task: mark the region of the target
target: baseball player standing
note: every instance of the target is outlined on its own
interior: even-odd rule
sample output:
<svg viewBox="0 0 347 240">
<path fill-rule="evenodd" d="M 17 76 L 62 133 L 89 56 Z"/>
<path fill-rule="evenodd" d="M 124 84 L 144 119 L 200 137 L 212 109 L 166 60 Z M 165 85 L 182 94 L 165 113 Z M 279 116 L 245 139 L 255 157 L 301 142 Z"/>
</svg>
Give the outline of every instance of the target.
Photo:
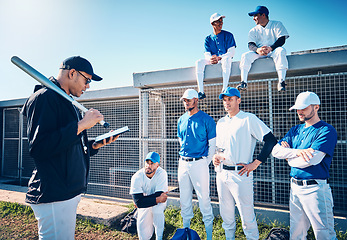
<svg viewBox="0 0 347 240">
<path fill-rule="evenodd" d="M 181 215 L 182 215 L 184 228 L 190 227 L 190 221 L 193 217 L 192 194 L 194 188 L 198 198 L 200 210 L 203 216 L 203 220 L 208 240 L 212 240 L 212 232 L 214 215 L 213 215 L 209 192 L 210 182 L 209 167 L 215 148 L 216 126 L 215 121 L 206 113 L 198 109 L 198 93 L 193 89 L 187 89 L 180 100 L 184 102 L 186 113 L 179 118 L 177 126 L 177 133 L 181 147 L 179 153 L 180 157 L 178 171 L 178 177 L 180 193 Z"/>
<path fill-rule="evenodd" d="M 250 51 L 243 54 L 240 61 L 241 79 L 241 83 L 236 87 L 240 90 L 246 90 L 248 73 L 253 62 L 257 59 L 266 57 L 270 57 L 274 60 L 275 66 L 278 76 L 278 91 L 285 91 L 286 82 L 285 82 L 286 72 L 288 68 L 288 62 L 286 56 L 286 50 L 282 47 L 289 36 L 288 32 L 280 21 L 269 20 L 269 10 L 264 6 L 258 6 L 254 12 L 250 12 L 248 16 L 253 16 L 256 26 L 249 31 L 248 42 L 248 47 Z"/>
<path fill-rule="evenodd" d="M 223 104 L 227 115 L 218 120 L 216 130 L 217 134 L 216 147 L 218 153 L 213 156 L 213 164 L 215 165 L 217 174 L 216 177 L 217 189 L 219 198 L 220 212 L 223 221 L 222 225 L 225 231 L 225 235 L 227 240 L 235 239 L 236 222 L 235 221 L 235 203 L 239 211 L 243 229 L 247 239 L 259 239 L 259 234 L 254 210 L 253 199 L 253 171 L 263 162 L 267 159 L 277 141 L 271 131 L 258 117 L 251 113 L 244 112 L 239 109 L 239 105 L 241 101 L 240 93 L 236 88 L 228 87 L 224 92 L 219 95 L 219 99 L 223 100 Z M 261 152 L 253 162 L 253 155 L 257 140 L 265 142 Z"/>
<path fill-rule="evenodd" d="M 289 110 L 296 109 L 300 121 L 305 122 L 291 128 L 284 138 L 279 141 L 274 148 L 272 152 L 273 156 L 280 159 L 287 159 L 288 163 L 291 167 L 290 218 L 290 231 L 291 239 L 306 239 L 308 229 L 311 225 L 317 240 L 325 240 L 336 239 L 336 234 L 334 230 L 333 205 L 333 201 L 331 189 L 328 183 L 329 174 L 329 170 L 337 140 L 337 133 L 334 127 L 325 122 L 320 120 L 318 113 L 320 106 L 320 99 L 314 92 L 302 92 L 297 97 L 295 104 Z"/>
<path fill-rule="evenodd" d="M 88 181 L 88 176 L 90 164 L 90 157 L 98 153 L 100 148 L 115 141 L 118 137 L 110 137 L 109 141 L 104 140 L 97 143 L 93 140 L 88 140 L 87 130 L 105 118 L 97 109 L 90 109 L 82 117 L 78 109 L 70 102 L 49 88 L 37 85 L 34 92 L 27 100 L 22 109 L 23 115 L 27 117 L 27 131 L 29 152 L 35 163 L 35 168 L 29 181 L 25 201 L 31 205 L 38 223 L 38 231 L 39 239 L 62 239 L 73 240 L 75 235 L 76 213 L 82 194 L 86 192 Z M 61 64 L 57 78 L 51 77 L 50 80 L 63 91 L 75 97 L 80 97 L 90 86 L 92 80 L 99 81 L 103 79 L 94 73 L 91 63 L 86 59 L 79 56 L 75 56 L 65 59 Z"/>
<path fill-rule="evenodd" d="M 137 228 L 138 235 L 140 240 L 149 240 L 152 236 L 155 228 L 156 240 L 161 240 L 163 237 L 164 226 L 165 220 L 164 211 L 166 207 L 167 194 L 168 190 L 168 179 L 167 172 L 159 166 L 160 160 L 159 154 L 155 152 L 149 152 L 145 159 L 145 167 L 136 172 L 131 179 L 131 183 L 130 194 L 132 195 L 134 202 L 138 209 Z"/>
<path fill-rule="evenodd" d="M 231 71 L 231 67 L 232 59 L 235 53 L 236 44 L 232 33 L 222 30 L 223 24 L 223 18 L 226 17 L 218 13 L 214 13 L 210 18 L 210 22 L 213 28 L 213 33 L 209 35 L 205 38 L 205 58 L 196 61 L 196 75 L 199 91 L 199 99 L 202 99 L 206 97 L 204 92 L 203 83 L 205 66 L 207 65 L 220 63 L 222 68 L 223 88 L 222 92 L 228 85 Z"/>
</svg>

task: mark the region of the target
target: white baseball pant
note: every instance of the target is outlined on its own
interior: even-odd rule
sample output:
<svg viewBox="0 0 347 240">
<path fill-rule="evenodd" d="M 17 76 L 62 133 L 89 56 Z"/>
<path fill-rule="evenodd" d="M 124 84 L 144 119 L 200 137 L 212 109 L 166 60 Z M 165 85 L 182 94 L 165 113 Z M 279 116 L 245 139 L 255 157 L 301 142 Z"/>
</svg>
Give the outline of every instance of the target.
<svg viewBox="0 0 347 240">
<path fill-rule="evenodd" d="M 164 211 L 166 207 L 166 203 L 159 203 L 159 204 L 152 207 L 146 208 L 138 208 L 137 228 L 138 236 L 140 240 L 147 240 L 151 239 L 151 238 L 155 229 L 156 236 L 156 240 L 162 240 L 163 236 L 165 221 Z"/>
<path fill-rule="evenodd" d="M 243 54 L 242 55 L 239 67 L 240 67 L 241 73 L 241 81 L 247 82 L 248 74 L 250 70 L 252 63 L 256 60 L 260 58 L 270 57 L 274 60 L 276 70 L 278 74 L 279 82 L 284 81 L 286 76 L 286 72 L 288 68 L 288 63 L 286 55 L 286 51 L 285 48 L 281 47 L 277 47 L 273 52 L 271 52 L 266 56 L 261 56 L 253 51 L 250 51 Z"/>
<path fill-rule="evenodd" d="M 206 157 L 197 161 L 188 162 L 181 159 L 179 160 L 178 175 L 180 194 L 181 213 L 183 220 L 183 228 L 190 227 L 190 222 L 194 215 L 193 211 L 192 200 L 192 193 L 194 187 L 199 203 L 199 207 L 201 212 L 203 216 L 203 220 L 207 236 L 207 240 L 212 239 L 212 235 L 213 221 L 214 217 L 211 204 L 209 187 L 210 189 L 210 177 L 209 172 L 208 161 Z"/>
<path fill-rule="evenodd" d="M 242 177 L 239 175 L 237 169 L 236 171 L 226 170 L 223 169 L 219 172 L 217 172 L 216 180 L 219 199 L 220 213 L 223 220 L 222 226 L 225 231 L 225 235 L 227 240 L 234 240 L 235 238 L 236 223 L 235 216 L 235 203 L 238 208 L 242 223 L 243 230 L 246 236 L 247 240 L 259 240 L 259 234 L 255 215 L 254 211 L 253 196 L 253 172 L 247 177 L 245 173 Z"/>
<path fill-rule="evenodd" d="M 228 56 L 223 56 L 222 59 L 216 64 L 221 64 L 222 70 L 223 86 L 223 90 L 227 88 L 228 86 L 231 70 L 232 58 Z M 204 59 L 197 60 L 195 64 L 196 66 L 196 75 L 198 86 L 199 92 L 204 92 L 204 88 L 203 83 L 205 67 L 207 65 L 211 65 L 210 61 L 204 58 Z"/>
<path fill-rule="evenodd" d="M 337 239 L 334 229 L 333 206 L 333 200 L 330 186 L 326 182 L 326 180 L 316 180 L 319 184 L 304 186 L 300 186 L 292 182 L 291 182 L 290 205 L 290 240 L 302 240 L 306 239 L 308 228 L 312 225 L 316 240 L 328 240 Z"/>
<path fill-rule="evenodd" d="M 52 239 L 59 240 L 73 240 L 75 235 L 76 217 L 77 206 L 81 198 L 81 194 L 71 199 L 63 201 L 49 203 L 33 204 L 29 204 L 34 211 L 35 217 L 38 221 L 38 231 L 40 240 Z"/>
</svg>

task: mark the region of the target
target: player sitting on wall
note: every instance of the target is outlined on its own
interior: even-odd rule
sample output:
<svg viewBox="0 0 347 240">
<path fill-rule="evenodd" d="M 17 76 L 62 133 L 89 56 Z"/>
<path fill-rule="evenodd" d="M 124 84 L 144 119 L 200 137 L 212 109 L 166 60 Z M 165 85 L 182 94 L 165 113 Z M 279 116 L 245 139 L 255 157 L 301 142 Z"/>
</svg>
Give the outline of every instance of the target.
<svg viewBox="0 0 347 240">
<path fill-rule="evenodd" d="M 209 35 L 205 38 L 205 58 L 196 61 L 196 75 L 199 91 L 198 96 L 200 100 L 206 97 L 204 90 L 203 83 L 205 66 L 213 64 L 221 64 L 222 69 L 223 87 L 222 92 L 227 88 L 229 81 L 231 70 L 232 59 L 235 53 L 236 44 L 232 33 L 222 30 L 224 16 L 218 13 L 214 13 L 210 18 L 210 22 L 213 28 L 213 33 Z"/>
<path fill-rule="evenodd" d="M 288 68 L 288 62 L 286 56 L 286 50 L 282 47 L 289 36 L 288 32 L 280 21 L 269 20 L 269 10 L 264 6 L 258 6 L 254 12 L 250 12 L 248 16 L 253 16 L 256 26 L 249 31 L 248 43 L 248 47 L 250 51 L 243 54 L 240 61 L 241 79 L 241 83 L 236 87 L 240 90 L 247 90 L 247 79 L 252 63 L 259 58 L 270 57 L 274 60 L 275 65 L 278 76 L 278 83 L 277 87 L 278 91 L 285 91 L 286 82 L 285 82 L 286 72 Z"/>
</svg>

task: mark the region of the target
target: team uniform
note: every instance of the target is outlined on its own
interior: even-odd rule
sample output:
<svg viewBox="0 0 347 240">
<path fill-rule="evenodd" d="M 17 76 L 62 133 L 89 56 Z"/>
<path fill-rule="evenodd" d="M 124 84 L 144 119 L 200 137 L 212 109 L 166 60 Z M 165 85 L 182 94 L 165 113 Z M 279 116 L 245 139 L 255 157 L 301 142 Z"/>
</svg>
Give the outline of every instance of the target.
<svg viewBox="0 0 347 240">
<path fill-rule="evenodd" d="M 237 173 L 244 167 L 235 165 L 241 163 L 248 164 L 253 162 L 253 155 L 257 140 L 262 142 L 265 135 L 269 134 L 271 131 L 258 117 L 251 113 L 240 111 L 231 118 L 227 115 L 219 120 L 216 128 L 217 134 L 216 145 L 217 149 L 224 149 L 223 157 L 225 157 L 217 174 L 216 178 L 218 195 L 219 197 L 220 211 L 223 221 L 222 225 L 225 231 L 226 239 L 235 239 L 236 222 L 235 221 L 235 203 L 238 208 L 241 217 L 243 229 L 247 239 L 259 239 L 259 234 L 254 210 L 253 197 L 253 172 L 250 172 L 249 177 L 245 174 L 241 176 Z"/>
<path fill-rule="evenodd" d="M 223 90 L 227 87 L 229 80 L 231 68 L 232 59 L 235 53 L 236 43 L 233 34 L 227 31 L 222 30 L 217 36 L 213 33 L 206 37 L 204 47 L 205 45 L 205 58 L 196 61 L 196 75 L 198 84 L 199 92 L 204 92 L 203 83 L 205 66 L 211 64 L 210 61 L 211 56 L 214 55 L 220 56 L 222 58 L 219 63 L 221 63 L 223 80 Z"/>
<path fill-rule="evenodd" d="M 207 239 L 212 239 L 213 215 L 209 192 L 210 182 L 209 169 L 209 165 L 212 159 L 209 153 L 209 149 L 214 151 L 214 146 L 209 146 L 209 140 L 216 138 L 216 125 L 212 117 L 200 110 L 190 117 L 187 111 L 178 121 L 177 132 L 181 145 L 179 153 L 180 157 L 178 171 L 178 177 L 180 193 L 181 214 L 183 219 L 183 228 L 190 227 L 190 221 L 193 217 L 192 196 L 193 188 L 194 188 L 198 198 L 200 208 L 203 218 L 207 235 Z"/>
<path fill-rule="evenodd" d="M 288 69 L 288 62 L 286 56 L 286 52 L 285 48 L 281 47 L 277 47 L 271 52 L 266 56 L 262 56 L 253 51 L 245 52 L 247 53 L 242 54 L 240 65 L 241 75 L 242 81 L 247 82 L 247 76 L 253 62 L 259 58 L 270 57 L 274 60 L 276 70 L 279 74 L 279 80 L 281 81 L 285 79 L 286 70 Z M 258 48 L 264 46 L 272 46 L 279 38 L 284 36 L 287 39 L 289 35 L 286 29 L 280 21 L 275 21 L 269 20 L 266 26 L 257 25 L 249 31 L 248 42 L 254 42 Z"/>
<path fill-rule="evenodd" d="M 326 154 L 319 164 L 309 166 L 304 168 L 292 167 L 290 172 L 291 180 L 290 207 L 290 231 L 291 239 L 306 239 L 307 232 L 311 224 L 317 240 L 336 239 L 336 234 L 334 230 L 333 205 L 333 200 L 330 186 L 327 181 L 329 177 L 329 169 L 331 164 L 334 151 L 337 141 L 337 133 L 334 127 L 323 121 L 320 121 L 312 126 L 306 127 L 302 124 L 292 127 L 285 137 L 279 141 L 279 145 L 283 141 L 287 142 L 292 149 L 304 149 L 311 148 Z M 280 158 L 293 157 L 288 155 Z M 273 153 L 274 157 L 278 155 Z"/>
<path fill-rule="evenodd" d="M 161 240 L 163 237 L 164 226 L 165 220 L 164 211 L 166 207 L 166 202 L 164 203 L 159 203 L 153 206 L 145 208 L 138 208 L 137 229 L 138 235 L 140 240 L 147 240 L 151 238 L 155 228 L 156 238 L 157 240 Z M 131 179 L 131 183 L 130 194 L 136 194 L 141 193 L 145 196 L 151 195 L 157 192 L 168 192 L 168 178 L 167 173 L 164 169 L 159 166 L 156 171 L 152 178 L 147 178 L 144 167 L 134 174 Z"/>
</svg>

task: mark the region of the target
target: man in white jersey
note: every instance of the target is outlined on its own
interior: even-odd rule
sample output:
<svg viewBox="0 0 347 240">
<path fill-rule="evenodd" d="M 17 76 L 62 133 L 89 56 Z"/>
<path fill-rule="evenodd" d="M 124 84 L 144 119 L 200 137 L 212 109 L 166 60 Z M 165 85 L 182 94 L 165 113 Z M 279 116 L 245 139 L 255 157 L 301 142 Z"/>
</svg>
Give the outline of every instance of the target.
<svg viewBox="0 0 347 240">
<path fill-rule="evenodd" d="M 216 178 L 217 188 L 219 199 L 220 211 L 223 222 L 222 226 L 225 231 L 225 235 L 227 240 L 235 239 L 236 222 L 235 221 L 235 203 L 239 211 L 242 223 L 243 230 L 248 240 L 253 239 L 259 239 L 259 234 L 254 210 L 253 199 L 253 172 L 261 163 L 265 161 L 272 150 L 273 146 L 277 143 L 276 139 L 269 128 L 255 115 L 251 113 L 240 111 L 239 106 L 241 99 L 240 93 L 236 88 L 228 87 L 224 92 L 219 95 L 219 99 L 223 100 L 223 104 L 227 115 L 219 120 L 216 127 L 216 143 L 217 153 L 213 157 L 213 164 L 215 165 L 217 174 Z M 260 154 L 253 161 L 253 155 L 257 140 L 265 143 Z"/>
<path fill-rule="evenodd" d="M 286 50 L 282 47 L 289 35 L 286 29 L 280 21 L 269 20 L 269 10 L 264 6 L 258 6 L 254 12 L 250 12 L 248 16 L 253 16 L 256 26 L 249 31 L 248 43 L 248 47 L 250 51 L 243 54 L 240 61 L 241 79 L 241 83 L 236 87 L 240 90 L 247 90 L 247 81 L 248 73 L 254 61 L 260 58 L 270 57 L 274 60 L 275 66 L 278 76 L 278 83 L 277 87 L 278 91 L 285 91 L 286 82 L 285 82 L 286 72 L 288 68 L 288 62 L 286 56 Z"/>
<path fill-rule="evenodd" d="M 156 240 L 160 240 L 163 238 L 164 224 L 165 222 L 164 211 L 166 207 L 167 194 L 168 190 L 168 181 L 167 172 L 159 166 L 160 160 L 159 154 L 155 152 L 149 152 L 145 159 L 145 167 L 136 172 L 131 179 L 131 183 L 130 194 L 132 195 L 134 202 L 138 209 L 137 228 L 138 235 L 140 240 L 149 240 L 152 236 L 155 228 Z"/>
</svg>

